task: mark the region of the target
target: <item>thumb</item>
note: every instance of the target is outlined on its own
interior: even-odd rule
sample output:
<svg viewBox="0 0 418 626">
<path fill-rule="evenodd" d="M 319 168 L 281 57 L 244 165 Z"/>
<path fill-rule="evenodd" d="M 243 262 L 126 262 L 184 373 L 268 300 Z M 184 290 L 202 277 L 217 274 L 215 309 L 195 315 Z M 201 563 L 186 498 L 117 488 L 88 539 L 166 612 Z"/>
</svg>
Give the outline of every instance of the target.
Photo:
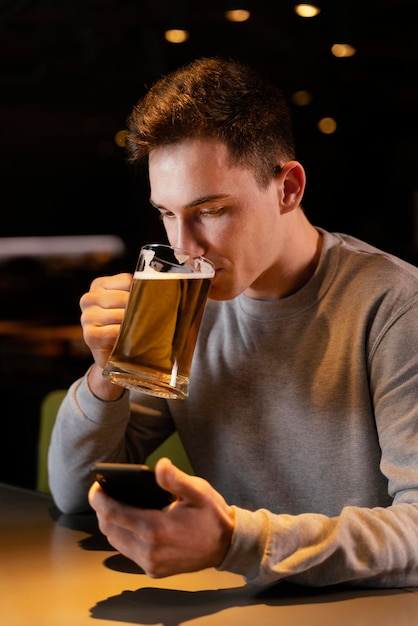
<svg viewBox="0 0 418 626">
<path fill-rule="evenodd" d="M 181 470 L 172 463 L 170 459 L 163 457 L 158 460 L 155 467 L 155 473 L 157 482 L 160 486 L 173 494 L 179 499 L 192 503 L 196 505 L 202 500 L 202 484 L 203 480 L 194 476 L 191 476 Z"/>
</svg>

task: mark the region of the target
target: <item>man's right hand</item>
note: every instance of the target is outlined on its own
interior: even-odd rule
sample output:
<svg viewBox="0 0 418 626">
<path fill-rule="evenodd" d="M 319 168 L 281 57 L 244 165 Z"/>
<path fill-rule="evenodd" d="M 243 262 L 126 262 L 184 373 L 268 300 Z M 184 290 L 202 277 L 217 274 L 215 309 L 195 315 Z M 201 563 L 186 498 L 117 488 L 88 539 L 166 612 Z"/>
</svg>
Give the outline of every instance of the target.
<svg viewBox="0 0 418 626">
<path fill-rule="evenodd" d="M 116 341 L 127 304 L 133 277 L 130 273 L 122 273 L 116 275 L 96 278 L 91 284 L 89 291 L 80 298 L 81 318 L 84 340 L 91 352 L 95 362 L 89 376 L 89 384 L 92 392 L 103 400 L 114 400 L 122 395 L 123 389 L 104 379 L 101 374 Z"/>
</svg>

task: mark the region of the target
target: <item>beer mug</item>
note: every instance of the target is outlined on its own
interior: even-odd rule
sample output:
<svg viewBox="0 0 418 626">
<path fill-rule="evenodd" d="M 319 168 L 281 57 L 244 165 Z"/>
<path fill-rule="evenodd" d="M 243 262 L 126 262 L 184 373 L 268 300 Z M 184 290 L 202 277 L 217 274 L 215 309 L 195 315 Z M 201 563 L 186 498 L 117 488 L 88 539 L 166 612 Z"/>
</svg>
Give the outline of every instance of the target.
<svg viewBox="0 0 418 626">
<path fill-rule="evenodd" d="M 203 257 L 194 257 L 185 251 L 163 244 L 147 244 L 141 248 L 126 309 L 117 340 L 103 372 L 105 378 L 119 385 L 160 397 L 179 399 L 187 397 L 192 359 L 199 329 L 211 281 L 215 273 L 212 262 Z"/>
</svg>

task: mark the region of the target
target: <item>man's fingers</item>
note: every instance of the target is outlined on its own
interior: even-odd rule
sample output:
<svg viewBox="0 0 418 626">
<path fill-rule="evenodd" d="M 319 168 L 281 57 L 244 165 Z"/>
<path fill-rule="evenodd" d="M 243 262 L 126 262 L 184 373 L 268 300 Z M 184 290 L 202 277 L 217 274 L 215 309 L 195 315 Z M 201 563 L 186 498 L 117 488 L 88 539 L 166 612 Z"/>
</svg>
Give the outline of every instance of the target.
<svg viewBox="0 0 418 626">
<path fill-rule="evenodd" d="M 178 468 L 167 458 L 161 458 L 157 463 L 155 469 L 157 482 L 162 487 L 173 494 L 178 498 L 189 502 L 195 505 L 199 505 L 202 500 L 206 483 L 203 479 L 189 475 Z"/>
</svg>

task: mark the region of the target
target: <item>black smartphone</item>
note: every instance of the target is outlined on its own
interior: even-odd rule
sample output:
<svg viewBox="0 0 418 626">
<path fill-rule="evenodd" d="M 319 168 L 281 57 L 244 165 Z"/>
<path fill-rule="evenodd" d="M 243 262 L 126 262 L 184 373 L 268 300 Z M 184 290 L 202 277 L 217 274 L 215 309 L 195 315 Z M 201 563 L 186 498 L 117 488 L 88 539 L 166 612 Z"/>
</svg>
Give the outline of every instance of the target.
<svg viewBox="0 0 418 626">
<path fill-rule="evenodd" d="M 100 462 L 93 464 L 90 468 L 90 472 L 94 480 L 98 481 L 101 486 L 107 494 L 117 500 L 140 508 L 155 509 L 161 509 L 168 505 L 175 499 L 173 495 L 159 486 L 155 478 L 154 470 L 146 465 L 123 463 L 119 463 Z"/>
</svg>

